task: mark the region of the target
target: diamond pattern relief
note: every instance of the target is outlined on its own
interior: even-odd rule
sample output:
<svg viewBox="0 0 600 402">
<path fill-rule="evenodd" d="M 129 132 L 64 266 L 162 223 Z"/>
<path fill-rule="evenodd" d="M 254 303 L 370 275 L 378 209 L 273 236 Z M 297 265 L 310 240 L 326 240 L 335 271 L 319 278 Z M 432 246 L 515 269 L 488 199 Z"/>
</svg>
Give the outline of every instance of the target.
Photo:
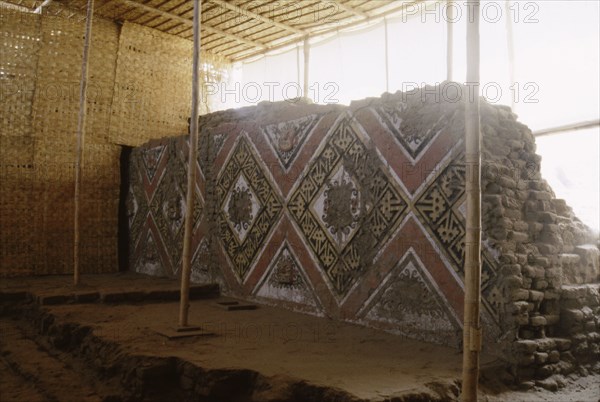
<svg viewBox="0 0 600 402">
<path fill-rule="evenodd" d="M 223 205 L 223 212 L 227 218 L 226 220 L 234 234 L 238 237 L 238 240 L 241 244 L 245 239 L 250 227 L 252 226 L 262 205 L 250 187 L 243 173 L 240 173 L 236 182 L 227 196 Z"/>
<path fill-rule="evenodd" d="M 262 127 L 262 131 L 268 140 L 272 148 L 278 157 L 285 171 L 290 167 L 307 137 L 309 132 L 315 127 L 321 116 L 314 114 L 297 119 L 268 125 Z"/>
<path fill-rule="evenodd" d="M 464 216 L 460 211 L 462 197 L 464 193 L 465 167 L 461 156 L 447 166 L 418 199 L 415 205 L 417 210 L 432 232 L 435 237 L 449 253 L 456 271 L 462 273 L 462 260 L 464 252 Z"/>
<path fill-rule="evenodd" d="M 143 273 L 149 275 L 163 276 L 165 272 L 159 256 L 158 247 L 151 231 L 148 231 L 143 238 L 141 246 L 142 248 L 134 264 L 134 268 L 135 272 Z"/>
<path fill-rule="evenodd" d="M 312 213 L 319 218 L 318 221 L 325 230 L 326 233 L 339 251 L 347 244 L 357 230 L 360 213 L 360 195 L 357 184 L 351 174 L 345 170 L 341 164 L 340 164 L 317 194 L 310 206 Z"/>
<path fill-rule="evenodd" d="M 282 209 L 282 204 L 274 190 L 272 185 L 257 161 L 257 157 L 253 153 L 246 137 L 242 135 L 226 164 L 222 169 L 217 184 L 217 197 L 219 208 L 219 235 L 225 251 L 233 266 L 234 271 L 239 279 L 243 281 L 251 266 L 257 254 L 277 220 Z"/>
<path fill-rule="evenodd" d="M 445 121 L 445 116 L 442 116 L 439 120 L 432 122 L 420 115 L 421 109 L 409 106 L 400 100 L 388 100 L 373 108 L 380 122 L 391 132 L 394 137 L 414 160 L 418 159 L 423 152 L 441 130 Z"/>
<path fill-rule="evenodd" d="M 134 246 L 140 238 L 141 232 L 148 213 L 148 203 L 146 195 L 145 195 L 140 175 L 143 174 L 137 166 L 135 166 L 135 160 L 132 164 L 130 171 L 130 185 L 126 201 L 129 228 L 130 234 L 129 236 Z"/>
<path fill-rule="evenodd" d="M 379 291 L 366 315 L 366 319 L 388 322 L 400 322 L 405 332 L 418 332 L 423 331 L 448 333 L 456 330 L 458 324 L 446 305 L 445 298 L 432 283 L 424 268 L 410 250 L 402 257 L 395 270 L 381 287 L 385 290 Z"/>
<path fill-rule="evenodd" d="M 209 242 L 205 236 L 200 242 L 192 258 L 191 273 L 190 278 L 193 283 L 218 283 L 222 291 L 227 290 L 226 282 L 218 265 L 213 263 Z"/>
<path fill-rule="evenodd" d="M 186 177 L 184 176 L 175 176 L 171 168 L 172 164 L 183 163 L 177 159 L 169 163 L 166 173 L 161 180 L 150 204 L 150 208 L 157 227 L 166 247 L 175 271 L 180 266 L 184 232 L 183 228 L 186 211 L 186 191 L 181 187 L 187 183 L 178 181 L 176 177 Z M 196 190 L 194 213 L 193 227 L 195 227 L 201 216 L 202 208 L 198 190 Z"/>
<path fill-rule="evenodd" d="M 291 215 L 298 225 L 309 246 L 317 257 L 320 265 L 338 296 L 344 296 L 360 275 L 372 262 L 378 246 L 384 243 L 407 208 L 407 204 L 393 180 L 388 177 L 376 152 L 366 147 L 356 133 L 355 129 L 348 119 L 343 119 L 335 127 L 318 154 L 309 165 L 307 173 L 291 195 L 288 206 Z"/>
<path fill-rule="evenodd" d="M 314 295 L 311 290 L 299 263 L 287 241 L 284 241 L 278 252 L 266 271 L 265 279 L 259 285 L 255 291 L 256 295 L 261 297 L 292 302 L 313 307 L 317 307 L 317 303 Z"/>
<path fill-rule="evenodd" d="M 160 162 L 165 152 L 166 146 L 161 145 L 156 147 L 148 148 L 143 148 L 141 156 L 142 162 L 144 166 L 144 170 L 150 182 L 153 180 L 157 170 Z"/>
<path fill-rule="evenodd" d="M 449 257 L 452 267 L 460 276 L 464 275 L 464 252 L 466 211 L 465 194 L 465 167 L 462 153 L 448 165 L 420 196 L 415 204 L 416 208 L 429 231 L 441 245 L 440 249 L 445 251 Z M 484 304 L 494 318 L 499 319 L 498 303 L 492 300 L 497 290 L 494 285 L 497 277 L 494 266 L 487 252 L 482 251 L 482 288 Z"/>
</svg>

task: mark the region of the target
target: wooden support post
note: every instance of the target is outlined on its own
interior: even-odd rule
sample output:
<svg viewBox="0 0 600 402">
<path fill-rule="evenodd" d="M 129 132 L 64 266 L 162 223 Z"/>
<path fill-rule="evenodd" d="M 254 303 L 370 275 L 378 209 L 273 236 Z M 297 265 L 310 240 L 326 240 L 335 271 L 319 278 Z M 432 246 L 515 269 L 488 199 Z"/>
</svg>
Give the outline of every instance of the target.
<svg viewBox="0 0 600 402">
<path fill-rule="evenodd" d="M 480 4 L 479 0 L 470 0 L 466 3 L 468 8 L 467 43 L 467 83 L 469 90 L 466 106 L 465 124 L 466 162 L 466 218 L 465 263 L 464 268 L 465 278 L 464 318 L 463 337 L 463 364 L 461 401 L 466 402 L 477 401 L 477 395 L 479 371 L 479 356 L 481 349 L 480 303 L 481 295 L 481 157 L 480 109 L 479 102 L 480 62 L 480 50 L 479 27 Z"/>
<path fill-rule="evenodd" d="M 454 6 L 452 0 L 447 0 L 447 11 L 446 15 L 447 19 L 447 56 L 446 60 L 447 66 L 447 81 L 452 81 L 453 77 L 453 35 L 454 13 Z"/>
<path fill-rule="evenodd" d="M 384 31 L 385 37 L 384 35 L 385 55 L 385 74 L 386 92 L 389 92 L 389 58 L 388 37 L 388 25 L 387 18 L 384 17 Z"/>
<path fill-rule="evenodd" d="M 510 87 L 511 99 L 511 108 L 514 112 L 515 108 L 515 90 L 513 87 L 515 83 L 515 58 L 514 49 L 513 26 L 511 12 L 510 0 L 506 0 L 505 6 L 506 16 L 507 49 L 508 53 L 509 82 Z"/>
<path fill-rule="evenodd" d="M 309 72 L 310 54 L 310 50 L 309 39 L 307 35 L 304 40 L 303 48 L 304 60 L 304 74 L 303 93 L 303 97 L 308 98 L 309 88 Z"/>
<path fill-rule="evenodd" d="M 199 90 L 199 72 L 200 64 L 199 60 L 201 41 L 200 33 L 201 1 L 194 1 L 193 21 L 194 43 L 193 48 L 192 97 L 188 162 L 187 183 L 186 206 L 184 229 L 183 248 L 180 297 L 179 328 L 188 327 L 189 296 L 191 265 L 191 243 L 193 228 L 196 162 L 197 156 L 198 140 Z"/>
<path fill-rule="evenodd" d="M 74 207 L 74 251 L 73 255 L 74 273 L 74 286 L 80 283 L 79 247 L 80 243 L 80 200 L 81 174 L 83 162 L 83 155 L 87 106 L 87 89 L 89 57 L 89 53 L 91 41 L 94 6 L 94 0 L 88 0 L 82 63 L 80 89 L 80 100 L 77 133 L 75 172 Z"/>
<path fill-rule="evenodd" d="M 44 8 L 48 6 L 54 0 L 44 0 L 42 4 L 35 9 L 34 12 L 36 14 L 41 14 Z"/>
<path fill-rule="evenodd" d="M 300 49 L 299 44 L 297 44 L 296 49 L 296 60 L 297 76 L 297 80 L 298 88 L 301 88 L 302 83 L 301 80 L 300 58 Z"/>
</svg>

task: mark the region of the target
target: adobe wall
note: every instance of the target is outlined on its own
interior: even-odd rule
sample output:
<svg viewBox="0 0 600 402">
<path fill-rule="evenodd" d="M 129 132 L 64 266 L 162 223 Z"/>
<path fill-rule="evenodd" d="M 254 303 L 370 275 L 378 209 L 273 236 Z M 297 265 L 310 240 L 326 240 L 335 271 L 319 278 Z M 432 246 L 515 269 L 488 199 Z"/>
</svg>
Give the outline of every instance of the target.
<svg viewBox="0 0 600 402">
<path fill-rule="evenodd" d="M 74 215 L 75 211 L 74 192 L 76 136 L 80 104 L 79 91 L 86 16 L 71 10 L 60 15 L 25 13 L 7 8 L 0 1 L 0 277 L 61 274 L 73 274 Z M 139 146 L 149 139 L 185 133 L 190 109 L 193 42 L 129 22 L 121 24 L 95 16 L 90 49 L 85 136 L 81 170 L 79 259 L 82 274 L 118 272 L 118 230 L 121 145 Z M 216 58 L 202 53 L 203 62 L 219 67 Z M 216 80 L 202 73 L 200 81 Z M 209 107 L 202 101 L 202 111 Z"/>
<path fill-rule="evenodd" d="M 351 107 L 313 105 L 300 102 L 269 103 L 202 116 L 193 243 L 193 281 L 219 283 L 226 294 L 386 330 L 409 337 L 458 347 L 461 340 L 465 217 L 464 102 L 443 101 L 445 88 L 429 88 L 406 93 L 389 94 L 352 103 Z M 483 186 L 482 315 L 485 349 L 511 362 L 516 378 L 541 377 L 571 370 L 573 354 L 598 354 L 599 309 L 598 287 L 599 275 L 597 241 L 541 177 L 533 134 L 505 107 L 482 103 L 483 160 Z M 135 271 L 176 277 L 180 265 L 185 205 L 187 141 L 186 137 L 153 141 L 133 151 L 130 188 L 131 266 Z"/>
</svg>

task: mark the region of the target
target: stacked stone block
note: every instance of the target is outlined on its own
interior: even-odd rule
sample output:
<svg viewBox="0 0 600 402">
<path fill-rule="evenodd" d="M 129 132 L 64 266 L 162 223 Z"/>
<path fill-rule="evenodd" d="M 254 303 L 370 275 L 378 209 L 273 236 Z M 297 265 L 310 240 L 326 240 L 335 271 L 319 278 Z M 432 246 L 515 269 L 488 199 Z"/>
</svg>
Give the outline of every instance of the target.
<svg viewBox="0 0 600 402">
<path fill-rule="evenodd" d="M 508 108 L 486 105 L 482 108 L 483 152 L 483 210 L 484 236 L 499 251 L 505 303 L 504 328 L 506 332 L 505 357 L 512 365 L 512 372 L 516 381 L 538 380 L 538 385 L 552 389 L 561 385 L 549 377 L 555 374 L 570 374 L 584 364 L 598 359 L 598 285 L 569 285 L 599 282 L 598 259 L 599 252 L 593 235 L 587 227 L 577 219 L 564 200 L 557 199 L 547 182 L 540 176 L 541 157 L 536 154 L 534 137 L 529 129 L 516 121 L 516 117 Z"/>
</svg>

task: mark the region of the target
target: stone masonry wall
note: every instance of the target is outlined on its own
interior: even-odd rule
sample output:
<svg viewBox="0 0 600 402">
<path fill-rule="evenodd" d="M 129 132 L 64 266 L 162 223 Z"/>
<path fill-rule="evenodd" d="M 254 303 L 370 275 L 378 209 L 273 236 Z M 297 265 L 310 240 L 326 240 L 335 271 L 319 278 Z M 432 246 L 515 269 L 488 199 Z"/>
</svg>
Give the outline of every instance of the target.
<svg viewBox="0 0 600 402">
<path fill-rule="evenodd" d="M 446 83 L 441 87 L 428 87 L 408 93 L 389 94 L 352 103 L 350 107 L 313 105 L 302 102 L 263 103 L 256 106 L 201 116 L 193 249 L 193 281 L 218 282 L 227 294 L 308 313 L 359 323 L 417 339 L 458 346 L 462 332 L 463 272 L 465 220 L 464 100 L 447 94 L 467 91 L 456 83 Z M 599 277 L 597 241 L 562 200 L 557 200 L 539 172 L 540 161 L 531 132 L 505 107 L 482 104 L 483 185 L 482 318 L 484 326 L 484 348 L 508 361 L 515 379 L 542 378 L 572 369 L 575 354 L 598 353 L 598 287 Z M 136 271 L 176 277 L 180 265 L 185 201 L 187 137 L 157 140 L 133 150 L 129 204 L 131 235 L 131 267 Z"/>
</svg>

